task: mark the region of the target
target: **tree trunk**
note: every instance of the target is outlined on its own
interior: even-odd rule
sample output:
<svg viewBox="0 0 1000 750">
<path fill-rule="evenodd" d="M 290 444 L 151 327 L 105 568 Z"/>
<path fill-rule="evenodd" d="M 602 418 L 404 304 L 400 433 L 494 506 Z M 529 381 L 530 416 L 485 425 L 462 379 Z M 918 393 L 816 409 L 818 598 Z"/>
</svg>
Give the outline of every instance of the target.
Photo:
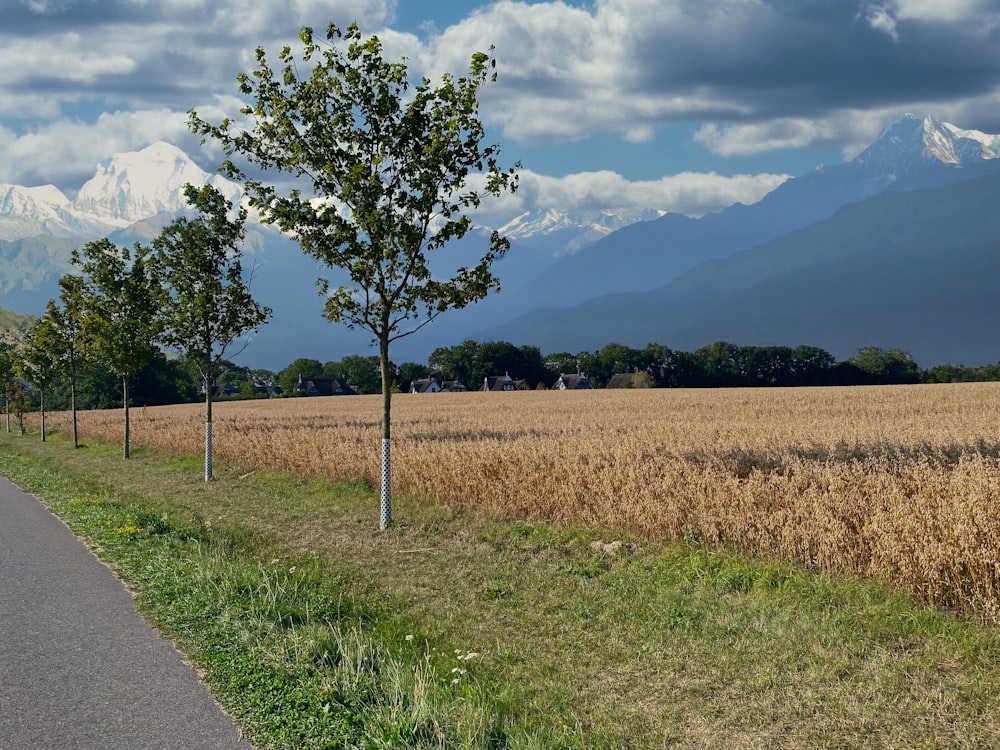
<svg viewBox="0 0 1000 750">
<path fill-rule="evenodd" d="M 130 426 L 129 399 L 128 376 L 122 376 L 124 414 L 124 438 L 123 459 L 130 459 Z"/>
<path fill-rule="evenodd" d="M 392 521 L 391 490 L 391 445 L 390 441 L 391 423 L 390 419 L 391 405 L 391 380 L 389 368 L 389 347 L 388 334 L 380 336 L 379 345 L 379 353 L 382 388 L 383 416 L 382 425 L 381 480 L 380 527 L 383 531 L 388 528 Z"/>
<path fill-rule="evenodd" d="M 78 433 L 77 408 L 76 401 L 76 366 L 75 361 L 71 361 L 70 372 L 71 402 L 73 440 L 74 449 L 79 448 Z"/>
<path fill-rule="evenodd" d="M 205 383 L 206 405 L 205 445 L 204 477 L 206 482 L 212 481 L 213 477 L 212 452 L 212 425 L 213 419 L 212 410 L 213 400 L 212 396 L 213 384 L 213 375 L 210 369 L 206 367 Z"/>
<path fill-rule="evenodd" d="M 40 420 L 41 442 L 46 442 L 46 418 L 44 402 L 44 389 L 40 388 L 39 390 L 40 402 Z"/>
</svg>

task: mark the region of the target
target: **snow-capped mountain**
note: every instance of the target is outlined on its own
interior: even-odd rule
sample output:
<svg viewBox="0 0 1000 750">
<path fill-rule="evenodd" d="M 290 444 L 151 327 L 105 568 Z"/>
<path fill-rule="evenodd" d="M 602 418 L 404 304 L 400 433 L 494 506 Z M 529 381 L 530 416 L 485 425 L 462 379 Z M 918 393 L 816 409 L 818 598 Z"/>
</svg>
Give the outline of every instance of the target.
<svg viewBox="0 0 1000 750">
<path fill-rule="evenodd" d="M 885 191 L 908 191 L 944 185 L 1000 171 L 1000 137 L 963 129 L 936 120 L 906 115 L 889 125 L 869 147 L 849 162 L 817 168 L 801 176 L 787 180 L 754 205 L 737 204 L 697 219 L 674 214 L 624 227 L 541 271 L 508 301 L 511 306 L 525 309 L 542 304 L 552 309 L 565 308 L 602 295 L 642 292 L 662 286 L 701 263 L 719 259 L 827 219 L 847 204 L 866 200 Z M 535 311 L 537 319 L 551 317 Z"/>
<path fill-rule="evenodd" d="M 667 320 L 685 320 L 689 311 L 679 302 L 668 315 L 657 313 L 637 293 L 650 293 L 700 266 L 705 285 L 689 295 L 698 300 L 726 281 L 721 262 L 741 252 L 776 241 L 830 218 L 849 204 L 866 201 L 881 193 L 915 191 L 1000 174 L 1000 137 L 934 120 L 908 115 L 887 126 L 877 140 L 850 162 L 816 169 L 786 181 L 754 205 L 735 204 L 718 213 L 692 219 L 679 214 L 625 213 L 609 210 L 573 214 L 549 209 L 494 223 L 512 242 L 511 250 L 495 264 L 502 291 L 454 315 L 447 314 L 414 336 L 401 340 L 395 351 L 402 361 L 419 361 L 436 348 L 471 338 L 537 345 L 552 351 L 597 348 L 624 335 L 640 319 L 667 333 Z M 184 183 L 215 183 L 230 200 L 239 196 L 239 187 L 201 170 L 181 150 L 159 142 L 144 150 L 107 159 L 72 201 L 55 187 L 0 186 L 0 306 L 24 313 L 41 313 L 48 298 L 57 294 L 56 279 L 67 270 L 71 247 L 107 235 L 117 242 L 148 241 L 171 216 L 182 212 Z M 266 366 L 279 367 L 300 356 L 327 358 L 331 344 L 343 351 L 361 351 L 368 340 L 338 339 L 346 329 L 326 324 L 321 317 L 321 301 L 313 292 L 315 279 L 331 273 L 276 233 L 263 231 L 254 255 L 255 293 L 276 312 L 271 322 L 254 340 L 252 357 Z M 483 251 L 485 227 L 442 249 L 440 259 L 449 263 Z M 576 306 L 603 297 L 608 301 L 589 323 Z M 885 245 L 903 234 L 885 217 Z M 806 260 L 817 251 L 808 245 L 795 248 Z M 930 310 L 950 302 L 943 292 L 940 301 L 927 302 Z M 799 343 L 816 343 L 805 333 Z"/>
<path fill-rule="evenodd" d="M 181 150 L 165 142 L 157 142 L 143 150 L 116 155 L 100 163 L 95 176 L 85 183 L 72 201 L 55 186 L 26 187 L 0 184 L 0 240 L 12 241 L 38 236 L 91 239 L 147 220 L 161 213 L 176 214 L 185 210 L 183 191 L 186 184 L 213 184 L 231 201 L 237 201 L 242 194 L 241 187 L 217 175 L 210 175 L 199 167 Z"/>
<path fill-rule="evenodd" d="M 99 219 L 75 212 L 71 201 L 55 186 L 49 185 L 29 188 L 7 184 L 0 184 L 0 240 L 14 241 L 34 237 L 54 237 L 64 239 L 84 236 L 91 237 L 107 233 L 112 227 Z"/>
<path fill-rule="evenodd" d="M 933 162 L 956 167 L 977 166 L 983 162 L 996 159 L 1000 153 L 1000 135 L 992 135 L 973 130 L 964 130 L 929 116 L 922 118 L 908 113 L 885 128 L 877 140 L 854 159 L 854 164 L 874 172 L 882 177 L 883 185 L 888 186 L 901 174 L 920 169 Z"/>
<path fill-rule="evenodd" d="M 0 183 L 0 215 L 4 230 L 2 237 L 13 239 L 40 234 L 59 235 L 64 223 L 63 215 L 69 207 L 70 201 L 59 189 L 51 185 L 30 188 Z"/>
<path fill-rule="evenodd" d="M 665 212 L 652 209 L 640 211 L 623 211 L 608 209 L 594 211 L 566 213 L 553 209 L 522 213 L 496 230 L 513 242 L 530 242 L 553 249 L 555 255 L 572 254 L 623 227 L 642 221 L 648 221 L 662 216 Z"/>
<path fill-rule="evenodd" d="M 217 175 L 210 175 L 200 168 L 182 150 L 163 142 L 157 142 L 142 150 L 117 155 L 100 163 L 96 174 L 80 190 L 72 205 L 72 212 L 101 220 L 112 226 L 123 228 L 162 212 L 173 213 L 184 209 L 183 189 L 186 184 L 212 184 L 230 201 L 238 199 L 242 192 L 239 186 Z"/>
</svg>

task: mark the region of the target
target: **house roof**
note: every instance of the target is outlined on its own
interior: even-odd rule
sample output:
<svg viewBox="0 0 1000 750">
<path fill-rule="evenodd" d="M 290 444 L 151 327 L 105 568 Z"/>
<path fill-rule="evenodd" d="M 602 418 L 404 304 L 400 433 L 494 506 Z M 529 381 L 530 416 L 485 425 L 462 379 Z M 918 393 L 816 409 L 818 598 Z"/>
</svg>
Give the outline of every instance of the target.
<svg viewBox="0 0 1000 750">
<path fill-rule="evenodd" d="M 510 391 L 531 390 L 526 380 L 521 379 L 514 379 L 508 373 L 503 376 L 486 376 L 481 391 Z"/>
<path fill-rule="evenodd" d="M 582 373 L 572 374 L 561 374 L 557 380 L 553 385 L 551 389 L 564 390 L 581 390 L 594 389 L 586 375 Z"/>
<path fill-rule="evenodd" d="M 436 378 L 430 377 L 432 378 L 422 378 L 413 380 L 411 383 L 410 393 L 416 393 L 436 392 L 441 390 L 441 386 L 438 382 Z"/>
<path fill-rule="evenodd" d="M 318 377 L 305 379 L 300 376 L 297 386 L 294 391 L 303 392 L 308 396 L 356 395 L 357 391 L 340 378 L 328 378 Z"/>
<path fill-rule="evenodd" d="M 635 380 L 638 375 L 642 375 L 645 380 L 645 384 L 641 387 L 648 387 L 649 381 L 645 373 L 620 373 L 612 376 L 605 387 L 608 388 L 630 388 L 635 387 Z"/>
</svg>

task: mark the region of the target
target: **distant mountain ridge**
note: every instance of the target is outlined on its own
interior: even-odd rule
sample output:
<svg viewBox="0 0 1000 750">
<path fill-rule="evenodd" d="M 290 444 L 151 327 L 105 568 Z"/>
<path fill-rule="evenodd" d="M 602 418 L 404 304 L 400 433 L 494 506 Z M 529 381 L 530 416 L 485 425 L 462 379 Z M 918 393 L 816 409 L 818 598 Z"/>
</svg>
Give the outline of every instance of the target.
<svg viewBox="0 0 1000 750">
<path fill-rule="evenodd" d="M 507 301 L 514 307 L 568 307 L 600 295 L 646 291 L 662 285 L 699 264 L 768 241 L 827 218 L 848 203 L 859 202 L 886 190 L 905 191 L 942 185 L 1000 171 L 1000 138 L 943 123 L 936 119 L 906 115 L 884 129 L 877 140 L 855 158 L 844 164 L 817 168 L 802 176 L 789 179 L 752 206 L 736 204 L 722 211 L 696 219 L 674 214 L 626 226 L 579 252 L 557 262 Z"/>
<path fill-rule="evenodd" d="M 567 213 L 553 209 L 522 213 L 496 229 L 498 232 L 513 242 L 526 242 L 544 246 L 560 256 L 574 253 L 624 227 L 633 224 L 658 218 L 667 212 L 651 209 L 636 211 L 624 211 L 608 209 Z"/>
<path fill-rule="evenodd" d="M 638 347 L 652 341 L 689 352 L 720 339 L 741 345 L 816 345 L 845 360 L 863 346 L 904 349 L 925 367 L 944 363 L 978 365 L 1000 361 L 1000 298 L 995 289 L 1000 273 L 1000 173 L 916 191 L 888 191 L 845 207 L 828 219 L 726 257 L 705 262 L 656 289 L 644 292 L 597 297 L 564 310 L 541 314 L 535 311 L 483 335 L 488 338 L 523 341 L 551 352 L 557 344 L 571 351 L 588 350 L 612 341 Z"/>
<path fill-rule="evenodd" d="M 849 208 L 895 192 L 906 205 L 917 192 L 1000 175 L 1000 137 L 908 114 L 886 127 L 871 145 L 848 163 L 816 169 L 788 180 L 752 206 L 739 204 L 700 218 L 654 212 L 599 211 L 571 214 L 550 210 L 517 216 L 498 227 L 513 241 L 511 251 L 495 265 L 503 291 L 468 309 L 446 313 L 436 323 L 394 345 L 393 359 L 422 361 L 438 346 L 450 346 L 468 338 L 540 345 L 546 351 L 594 350 L 612 341 L 694 348 L 718 339 L 746 338 L 733 343 L 753 343 L 781 334 L 800 338 L 773 343 L 822 345 L 820 324 L 781 290 L 795 278 L 813 277 L 823 248 L 844 246 L 829 276 L 849 283 L 852 265 L 881 255 L 869 246 L 869 256 L 852 252 L 851 247 L 868 247 L 866 236 L 853 237 L 839 218 Z M 36 315 L 57 292 L 56 279 L 67 270 L 71 248 L 105 235 L 117 242 L 147 241 L 184 208 L 182 192 L 185 183 L 214 183 L 231 199 L 240 198 L 240 186 L 203 171 L 180 150 L 162 142 L 145 149 L 105 160 L 72 200 L 53 186 L 31 187 L 0 185 L 0 305 Z M 275 369 L 302 355 L 325 360 L 366 349 L 366 336 L 323 321 L 321 300 L 310 292 L 318 275 L 339 284 L 338 275 L 302 254 L 295 244 L 268 228 L 251 227 L 249 249 L 256 297 L 276 311 L 271 323 L 255 337 L 245 356 Z M 978 237 L 976 246 L 954 257 L 987 273 L 981 229 L 986 223 L 947 191 L 940 196 L 951 208 L 939 219 L 957 241 L 965 235 Z M 875 343 L 847 308 L 831 313 L 843 296 L 827 301 L 830 326 L 841 325 L 837 347 Z M 436 253 L 443 269 L 485 251 L 489 228 L 483 227 Z M 897 221 L 919 224 L 904 206 L 867 220 L 871 237 L 911 236 Z M 768 299 L 782 299 L 790 317 L 813 322 L 817 337 L 779 325 Z M 964 309 L 948 295 L 964 293 L 957 286 L 929 304 Z M 965 203 L 989 214 L 993 209 L 969 199 Z M 914 262 L 936 264 L 918 253 Z M 901 249 L 893 258 L 910 263 Z M 814 289 L 813 300 L 828 299 Z"/>
</svg>

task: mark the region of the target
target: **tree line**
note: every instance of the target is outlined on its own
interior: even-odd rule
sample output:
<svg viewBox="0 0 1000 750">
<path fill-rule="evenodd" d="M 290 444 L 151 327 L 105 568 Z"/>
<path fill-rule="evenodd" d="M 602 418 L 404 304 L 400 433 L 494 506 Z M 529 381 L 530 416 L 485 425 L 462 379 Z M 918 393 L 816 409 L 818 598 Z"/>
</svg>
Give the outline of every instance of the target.
<svg viewBox="0 0 1000 750">
<path fill-rule="evenodd" d="M 487 376 L 508 374 L 527 381 L 532 387 L 551 387 L 560 374 L 584 373 L 594 387 L 605 387 L 615 374 L 632 373 L 631 386 L 673 388 L 836 386 L 897 384 L 989 380 L 1000 380 L 1000 364 L 974 368 L 942 364 L 923 371 L 906 352 L 896 349 L 884 350 L 877 347 L 864 347 L 852 358 L 840 362 L 830 353 L 816 346 L 739 346 L 722 340 L 689 353 L 653 343 L 641 349 L 612 343 L 597 351 L 543 353 L 535 346 L 516 346 L 507 342 L 477 342 L 470 340 L 455 346 L 436 349 L 429 357 L 427 365 L 405 364 L 398 369 L 400 388 L 406 391 L 414 378 L 436 377 L 440 380 L 461 380 L 467 387 L 478 388 Z"/>
<path fill-rule="evenodd" d="M 629 387 L 686 388 L 831 386 L 1000 381 L 1000 363 L 975 367 L 944 364 L 922 369 L 902 350 L 864 347 L 851 359 L 841 361 L 817 346 L 743 346 L 720 341 L 688 353 L 657 344 L 635 349 L 613 342 L 596 351 L 543 353 L 538 347 L 499 341 L 468 341 L 434 350 L 425 363 L 388 363 L 393 392 L 406 392 L 417 379 L 459 380 L 471 390 L 478 389 L 486 377 L 508 373 L 535 388 L 550 388 L 561 374 L 585 373 L 595 388 L 605 387 L 615 374 L 634 373 Z M 82 330 L 64 329 L 61 359 L 47 364 L 46 357 L 59 353 L 52 346 L 55 325 L 66 325 L 67 308 L 52 301 L 49 312 L 17 337 L 0 338 L 0 367 L 8 424 L 17 424 L 25 412 L 37 410 L 105 409 L 125 407 L 121 376 L 94 354 Z M 323 363 L 313 358 L 297 358 L 279 371 L 241 365 L 218 356 L 209 375 L 212 400 L 236 400 L 303 395 L 296 389 L 300 378 L 338 378 L 351 385 L 359 394 L 380 394 L 382 385 L 379 356 L 350 355 Z M 135 407 L 197 402 L 206 398 L 205 365 L 192 356 L 172 356 L 154 345 L 129 375 L 129 404 Z M 60 282 L 65 293 L 79 294 L 80 278 L 68 275 Z"/>
<path fill-rule="evenodd" d="M 466 307 L 500 287 L 490 266 L 509 249 L 509 240 L 494 231 L 481 258 L 453 269 L 431 268 L 429 254 L 472 230 L 471 212 L 485 199 L 517 188 L 519 163 L 502 169 L 497 145 L 484 145 L 485 129 L 478 116 L 480 88 L 496 79 L 496 61 L 491 51 L 472 53 L 467 75 L 442 74 L 439 85 L 411 75 L 404 60 L 386 60 L 379 38 L 364 36 L 355 23 L 343 29 L 330 22 L 324 40 L 307 27 L 300 29 L 301 54 L 286 45 L 273 65 L 262 47 L 255 49 L 255 70 L 238 74 L 239 115 L 212 123 L 189 111 L 190 130 L 218 143 L 227 155 L 219 170 L 242 185 L 246 200 L 264 222 L 295 238 L 302 251 L 328 268 L 346 271 L 350 281 L 343 286 L 318 278 L 327 320 L 369 332 L 377 345 L 382 414 L 380 528 L 391 524 L 390 416 L 393 370 L 389 356 L 390 344 L 423 328 L 446 311 Z M 205 480 L 211 479 L 212 388 L 226 349 L 243 334 L 263 324 L 271 312 L 253 303 L 238 264 L 244 211 L 232 222 L 223 197 L 211 188 L 188 187 L 185 198 L 202 214 L 193 223 L 182 218 L 168 226 L 151 247 L 117 248 L 108 239 L 86 245 L 72 257 L 83 273 L 63 289 L 79 288 L 86 305 L 68 291 L 21 340 L 4 348 L 11 373 L 0 373 L 13 384 L 34 383 L 42 405 L 49 385 L 57 376 L 69 379 L 75 433 L 77 357 L 99 363 L 119 380 L 124 411 L 124 457 L 129 455 L 129 408 L 135 376 L 153 360 L 157 343 L 182 356 L 199 371 L 206 399 Z M 70 347 L 62 335 L 79 325 Z"/>
<path fill-rule="evenodd" d="M 941 365 L 921 370 L 909 354 L 900 350 L 865 346 L 853 357 L 842 361 L 816 346 L 740 346 L 721 341 L 688 353 L 657 344 L 635 349 L 613 342 L 596 351 L 544 353 L 538 347 L 507 342 L 466 340 L 459 345 L 436 348 L 425 362 L 388 363 L 393 392 L 406 392 L 417 379 L 459 380 L 471 390 L 478 389 L 486 377 L 508 373 L 535 388 L 550 388 L 561 374 L 584 373 L 595 388 L 605 387 L 615 374 L 634 373 L 629 387 L 687 388 L 831 386 L 1000 381 L 1000 363 L 976 367 Z M 227 400 L 305 395 L 295 389 L 300 379 L 339 378 L 361 394 L 378 394 L 382 388 L 379 357 L 353 354 L 324 363 L 314 358 L 297 358 L 280 370 L 254 369 L 227 361 L 222 361 L 215 391 Z M 169 394 L 185 392 L 192 401 L 198 384 L 189 377 L 184 387 L 179 387 L 189 369 L 182 360 L 166 360 L 161 356 L 150 369 L 139 372 L 144 384 L 149 382 L 145 403 L 164 403 Z"/>
<path fill-rule="evenodd" d="M 106 238 L 90 242 L 71 252 L 71 264 L 79 270 L 59 279 L 59 297 L 48 302 L 45 313 L 17 337 L 0 340 L 0 376 L 4 383 L 8 429 L 12 407 L 23 431 L 22 413 L 35 396 L 41 413 L 41 436 L 45 440 L 46 395 L 58 394 L 56 404 L 72 411 L 73 445 L 78 447 L 77 410 L 83 404 L 106 406 L 115 401 L 123 407 L 123 456 L 130 457 L 130 411 L 137 379 L 157 394 L 144 403 L 183 401 L 196 392 L 195 372 L 206 402 L 206 480 L 211 478 L 211 428 L 214 385 L 226 353 L 241 337 L 266 323 L 271 311 L 252 300 L 244 275 L 241 249 L 247 212 L 235 209 L 215 187 L 186 185 L 185 197 L 196 216 L 175 218 L 148 246 L 119 247 Z M 161 348 L 173 352 L 179 359 L 168 359 Z"/>
</svg>

